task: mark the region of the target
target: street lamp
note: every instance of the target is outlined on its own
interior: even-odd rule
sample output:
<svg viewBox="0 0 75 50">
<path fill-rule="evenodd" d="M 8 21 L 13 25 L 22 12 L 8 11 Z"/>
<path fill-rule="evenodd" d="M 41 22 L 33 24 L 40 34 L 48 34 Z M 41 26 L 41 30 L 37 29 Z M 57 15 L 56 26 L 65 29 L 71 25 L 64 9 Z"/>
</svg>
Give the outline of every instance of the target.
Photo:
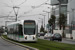
<svg viewBox="0 0 75 50">
<path fill-rule="evenodd" d="M 39 14 L 40 15 L 44 16 L 44 31 L 45 29 L 45 16 L 47 15 Z"/>
<path fill-rule="evenodd" d="M 43 27 L 43 19 L 42 18 L 38 18 L 42 20 L 41 22 Z"/>
<path fill-rule="evenodd" d="M 49 13 L 50 13 L 52 12 L 44 11 L 44 10 L 42 11 L 48 13 L 48 21 L 49 19 Z"/>
<path fill-rule="evenodd" d="M 51 5 L 52 7 L 52 16 L 53 14 L 53 6 L 57 5 L 59 5 L 59 3 L 54 4 L 50 4 L 46 3 L 44 4 Z"/>
</svg>

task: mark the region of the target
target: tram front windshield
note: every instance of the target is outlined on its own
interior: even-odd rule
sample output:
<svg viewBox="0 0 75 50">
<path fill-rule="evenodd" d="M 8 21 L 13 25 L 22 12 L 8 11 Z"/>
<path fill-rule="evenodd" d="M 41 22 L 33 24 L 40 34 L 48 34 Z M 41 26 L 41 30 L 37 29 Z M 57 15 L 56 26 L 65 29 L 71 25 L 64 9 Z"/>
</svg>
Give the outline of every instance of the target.
<svg viewBox="0 0 75 50">
<path fill-rule="evenodd" d="M 24 22 L 24 34 L 27 35 L 34 35 L 35 33 L 35 22 L 30 22 L 32 21 L 28 22 Z"/>
</svg>

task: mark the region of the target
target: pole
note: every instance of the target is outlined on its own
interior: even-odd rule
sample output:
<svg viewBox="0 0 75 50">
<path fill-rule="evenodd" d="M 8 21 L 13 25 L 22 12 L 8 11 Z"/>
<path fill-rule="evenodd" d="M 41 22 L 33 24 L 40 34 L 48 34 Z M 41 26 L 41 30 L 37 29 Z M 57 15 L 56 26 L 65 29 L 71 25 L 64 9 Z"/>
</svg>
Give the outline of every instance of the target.
<svg viewBox="0 0 75 50">
<path fill-rule="evenodd" d="M 48 13 L 48 21 L 49 19 L 49 11 Z"/>
<path fill-rule="evenodd" d="M 49 13 L 51 12 L 43 11 L 44 12 L 48 13 L 48 21 L 49 19 Z"/>
<path fill-rule="evenodd" d="M 49 11 L 48 13 L 48 21 L 49 19 Z M 49 33 L 49 29 L 48 27 L 48 31 Z M 46 29 L 47 29 L 47 28 L 46 27 Z"/>
<path fill-rule="evenodd" d="M 61 18 L 61 0 L 57 0 L 59 1 L 59 17 Z M 61 29 L 61 23 L 60 25 L 60 31 Z M 61 21 L 61 19 L 59 20 Z"/>
<path fill-rule="evenodd" d="M 71 32 L 70 36 L 72 37 L 69 38 L 73 39 L 72 34 L 73 25 L 74 17 L 74 11 L 75 9 L 72 9 L 72 16 L 71 27 Z"/>
<path fill-rule="evenodd" d="M 5 27 L 7 27 L 7 21 L 5 21 Z"/>
<path fill-rule="evenodd" d="M 43 25 L 43 18 L 42 20 L 42 27 Z"/>
<path fill-rule="evenodd" d="M 45 29 L 45 14 L 44 16 L 44 31 Z"/>
<path fill-rule="evenodd" d="M 42 11 L 48 13 L 48 20 L 49 20 L 49 14 L 50 12 L 47 12 L 47 11 Z M 45 17 L 44 17 L 44 21 L 45 21 Z M 49 27 L 48 30 L 49 30 Z M 45 28 L 45 26 L 44 27 Z M 45 15 L 44 16 L 45 16 Z M 44 24 L 45 25 L 45 24 Z"/>
<path fill-rule="evenodd" d="M 41 24 L 43 27 L 43 19 L 42 18 L 38 18 L 41 20 Z"/>
<path fill-rule="evenodd" d="M 19 11 L 19 7 L 16 7 L 17 6 L 13 7 L 14 12 L 16 17 L 15 21 L 17 21 L 18 11 Z M 16 13 L 15 9 L 17 8 L 18 9 Z"/>
<path fill-rule="evenodd" d="M 72 23 L 74 20 L 74 11 L 75 9 L 72 9 L 73 14 L 72 12 L 73 19 L 72 17 Z"/>
<path fill-rule="evenodd" d="M 44 31 L 45 29 L 45 15 L 41 14 L 38 14 L 44 16 Z"/>
<path fill-rule="evenodd" d="M 52 6 L 52 16 L 53 14 L 53 4 Z"/>
</svg>

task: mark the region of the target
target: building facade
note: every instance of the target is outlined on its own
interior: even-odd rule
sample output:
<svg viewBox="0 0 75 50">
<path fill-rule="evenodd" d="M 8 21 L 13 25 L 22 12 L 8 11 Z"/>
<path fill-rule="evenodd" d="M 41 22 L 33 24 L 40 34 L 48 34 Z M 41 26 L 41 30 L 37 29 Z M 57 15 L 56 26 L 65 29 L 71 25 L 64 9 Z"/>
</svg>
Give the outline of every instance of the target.
<svg viewBox="0 0 75 50">
<path fill-rule="evenodd" d="M 67 18 L 67 8 L 68 0 L 51 0 L 51 4 L 57 4 L 59 5 L 55 5 L 56 7 L 53 12 L 56 17 L 56 29 L 58 29 L 58 24 L 57 24 L 59 16 L 60 13 L 65 15 Z M 59 1 L 60 2 L 60 6 L 59 3 Z M 67 24 L 67 23 L 66 22 L 66 24 Z"/>
<path fill-rule="evenodd" d="M 73 23 L 75 20 L 75 0 L 69 0 L 68 6 L 68 10 L 67 15 L 68 13 L 68 23 L 69 25 L 73 24 Z"/>
<path fill-rule="evenodd" d="M 74 22 L 72 21 L 75 21 L 75 0 L 60 0 L 61 2 L 61 8 L 60 12 L 66 15 L 67 17 L 67 24 L 70 25 Z M 56 11 L 54 12 L 57 19 L 59 18 L 59 5 L 55 6 L 58 8 L 54 10 Z M 51 4 L 54 4 L 59 3 L 58 0 L 51 0 Z"/>
</svg>

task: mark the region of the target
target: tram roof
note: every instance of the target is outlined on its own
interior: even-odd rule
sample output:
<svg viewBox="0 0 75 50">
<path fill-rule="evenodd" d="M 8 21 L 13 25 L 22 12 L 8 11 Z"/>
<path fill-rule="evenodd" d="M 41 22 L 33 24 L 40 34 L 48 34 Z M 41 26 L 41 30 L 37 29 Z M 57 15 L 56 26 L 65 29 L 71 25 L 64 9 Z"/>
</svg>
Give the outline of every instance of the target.
<svg viewBox="0 0 75 50">
<path fill-rule="evenodd" d="M 6 24 L 9 25 L 15 24 L 19 23 L 22 23 L 26 20 L 20 20 L 15 22 L 14 20 L 14 22 L 10 21 L 12 23 Z M 37 20 L 33 20 L 34 21 L 37 23 Z M 26 19 L 28 20 L 32 20 L 33 19 Z"/>
</svg>

